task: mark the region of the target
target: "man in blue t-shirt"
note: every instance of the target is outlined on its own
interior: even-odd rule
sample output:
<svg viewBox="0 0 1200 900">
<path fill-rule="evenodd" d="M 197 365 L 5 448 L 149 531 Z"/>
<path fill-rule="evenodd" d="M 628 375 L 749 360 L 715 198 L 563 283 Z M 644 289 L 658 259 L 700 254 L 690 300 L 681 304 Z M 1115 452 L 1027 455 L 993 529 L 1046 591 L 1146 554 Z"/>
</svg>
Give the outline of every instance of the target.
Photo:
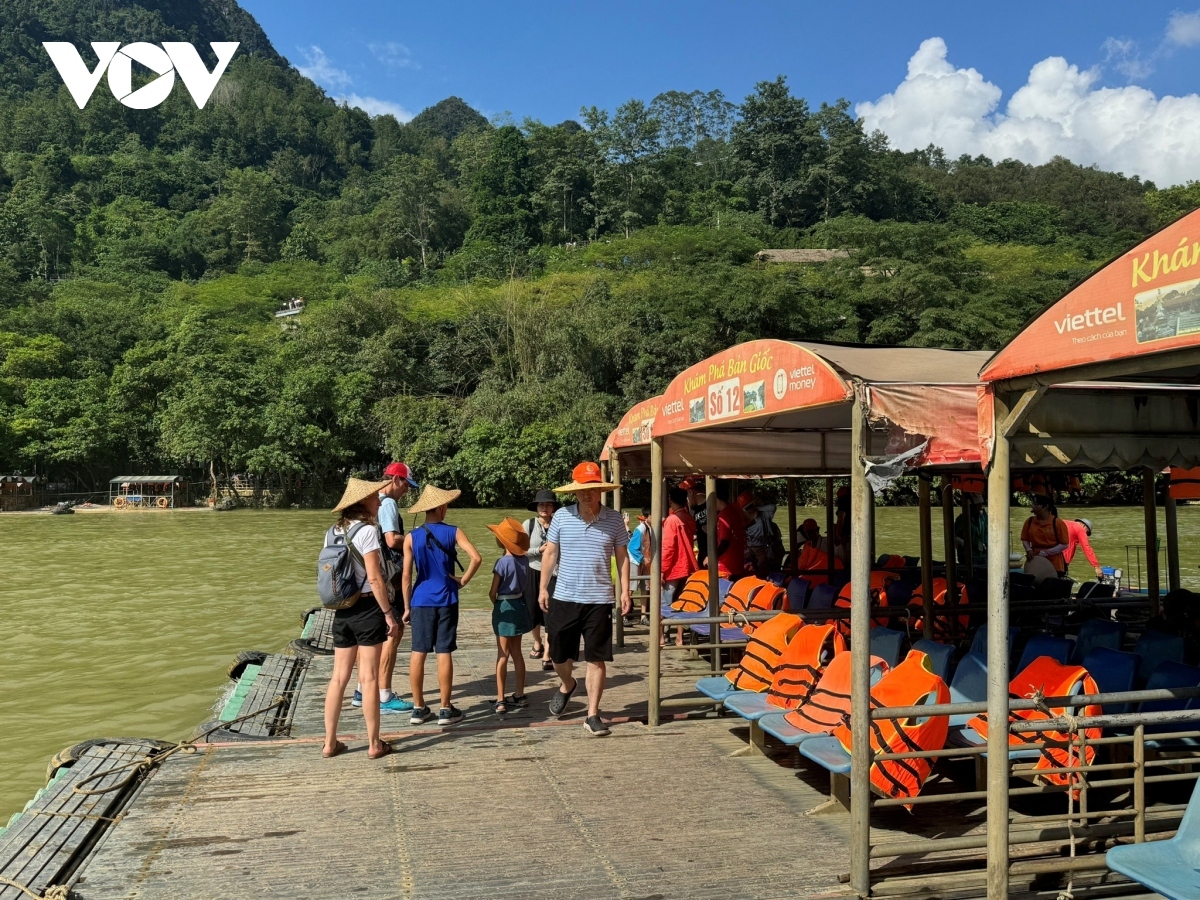
<svg viewBox="0 0 1200 900">
<path fill-rule="evenodd" d="M 553 571 L 557 563 L 558 573 L 552 598 L 549 580 L 543 581 L 538 602 L 545 612 L 550 658 L 562 683 L 549 704 L 551 715 L 561 716 L 578 685 L 572 672 L 583 640 L 589 710 L 584 726 L 593 737 L 611 733 L 599 715 L 599 706 L 606 680 L 606 663 L 613 660 L 612 645 L 613 606 L 616 596 L 611 571 L 611 560 L 616 560 L 622 615 L 627 615 L 631 608 L 629 584 L 630 564 L 628 552 L 629 533 L 620 513 L 601 504 L 601 494 L 618 486 L 604 481 L 597 463 L 584 461 L 572 471 L 572 483 L 555 489 L 556 493 L 573 493 L 577 502 L 555 512 L 543 548 L 542 563 L 544 571 Z"/>
<path fill-rule="evenodd" d="M 393 591 L 398 587 L 403 561 L 404 527 L 397 502 L 407 494 L 410 488 L 419 488 L 408 466 L 402 462 L 392 462 L 384 469 L 384 476 L 390 481 L 380 492 L 380 506 L 378 514 L 378 523 L 384 547 L 385 574 Z M 380 709 L 384 712 L 401 712 L 413 710 L 413 703 L 401 699 L 393 692 L 392 685 L 399 644 L 404 632 L 404 625 L 401 621 L 395 635 L 386 641 L 381 652 L 379 675 Z M 354 706 L 361 702 L 360 693 L 356 689 Z"/>
</svg>

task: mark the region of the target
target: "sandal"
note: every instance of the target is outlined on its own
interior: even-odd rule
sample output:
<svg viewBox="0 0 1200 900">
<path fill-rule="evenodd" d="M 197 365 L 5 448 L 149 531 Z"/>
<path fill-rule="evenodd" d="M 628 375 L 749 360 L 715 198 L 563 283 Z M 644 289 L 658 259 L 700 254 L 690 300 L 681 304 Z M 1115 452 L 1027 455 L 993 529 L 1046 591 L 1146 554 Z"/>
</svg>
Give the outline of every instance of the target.
<svg viewBox="0 0 1200 900">
<path fill-rule="evenodd" d="M 504 714 L 508 712 L 509 708 L 507 700 L 497 700 L 490 703 L 493 712 L 499 714 Z"/>
<path fill-rule="evenodd" d="M 519 709 L 529 707 L 529 702 L 526 695 L 515 695 L 515 694 L 506 698 L 508 705 Z"/>
<path fill-rule="evenodd" d="M 374 760 L 382 758 L 393 753 L 395 751 L 390 743 L 385 741 L 383 744 L 383 750 L 377 754 L 373 754 L 368 750 L 368 758 Z"/>
<path fill-rule="evenodd" d="M 535 644 L 532 648 L 529 654 L 529 659 L 540 659 L 543 657 L 544 649 L 544 645 Z"/>
<path fill-rule="evenodd" d="M 347 745 L 339 740 L 335 740 L 332 750 L 328 750 L 323 745 L 322 756 L 325 758 L 332 758 L 339 755 L 347 750 Z"/>
<path fill-rule="evenodd" d="M 542 667 L 542 671 L 554 671 L 554 663 L 548 659 L 543 662 Z"/>
</svg>

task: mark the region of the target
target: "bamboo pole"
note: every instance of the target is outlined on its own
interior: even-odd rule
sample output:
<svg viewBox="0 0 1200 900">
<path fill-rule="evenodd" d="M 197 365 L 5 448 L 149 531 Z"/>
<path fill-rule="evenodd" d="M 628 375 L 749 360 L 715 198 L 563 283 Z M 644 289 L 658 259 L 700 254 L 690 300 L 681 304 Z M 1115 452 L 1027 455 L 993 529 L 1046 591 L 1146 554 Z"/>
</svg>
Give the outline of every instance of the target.
<svg viewBox="0 0 1200 900">
<path fill-rule="evenodd" d="M 943 476 L 942 483 L 941 497 L 943 520 L 943 529 L 947 590 L 945 603 L 947 607 L 956 605 L 958 600 L 957 580 L 957 564 L 954 541 L 953 522 L 954 518 L 953 489 L 949 476 Z"/>
<path fill-rule="evenodd" d="M 988 481 L 989 506 L 988 563 L 987 718 L 992 723 L 1007 722 L 1009 713 L 1008 635 L 1009 621 L 1007 589 L 1009 570 L 1011 472 L 1010 467 L 1010 444 L 1001 426 L 1008 413 L 1007 406 L 997 396 L 994 407 L 994 445 Z M 990 728 L 987 742 L 987 894 L 988 900 L 1006 900 L 1008 893 L 1009 867 L 1009 735 L 1006 728 Z"/>
<path fill-rule="evenodd" d="M 826 493 L 826 539 L 828 548 L 827 559 L 827 575 L 829 583 L 833 583 L 835 572 L 835 560 L 836 552 L 834 537 L 835 524 L 834 493 L 834 480 L 831 476 L 825 479 Z"/>
<path fill-rule="evenodd" d="M 1143 473 L 1144 513 L 1147 568 L 1147 593 L 1150 604 L 1151 616 L 1159 615 L 1159 568 L 1156 503 L 1154 484 L 1155 472 L 1147 467 Z"/>
<path fill-rule="evenodd" d="M 851 843 L 850 888 L 862 898 L 870 897 L 870 805 L 871 793 L 869 775 L 871 762 L 870 721 L 870 605 L 871 537 L 873 530 L 874 506 L 865 466 L 866 434 L 865 408 L 857 398 L 853 407 L 851 466 L 851 555 L 850 563 L 852 591 L 851 606 L 851 733 L 852 741 L 850 787 Z"/>
<path fill-rule="evenodd" d="M 788 479 L 787 486 L 788 519 L 789 535 L 788 548 L 789 558 L 795 560 L 797 545 L 796 539 L 797 519 L 797 508 L 796 485 L 795 479 Z"/>
<path fill-rule="evenodd" d="M 664 481 L 663 474 L 663 458 L 661 440 L 652 440 L 650 449 L 651 455 L 651 527 L 654 538 L 651 559 L 649 586 L 650 620 L 650 641 L 649 702 L 647 723 L 649 727 L 659 726 L 661 691 L 661 657 L 662 617 L 661 608 L 662 574 L 661 559 Z"/>
<path fill-rule="evenodd" d="M 706 501 L 709 589 L 709 616 L 718 616 L 720 604 L 717 544 L 717 481 L 715 477 L 705 476 Z M 719 675 L 722 671 L 721 651 L 718 645 L 712 651 L 712 675 Z M 710 639 L 714 644 L 720 645 L 720 626 L 715 624 L 711 626 Z"/>
<path fill-rule="evenodd" d="M 923 636 L 928 639 L 933 639 L 933 597 L 931 491 L 930 479 L 922 475 L 918 479 L 919 498 L 921 571 L 924 614 L 923 619 Z"/>
<path fill-rule="evenodd" d="M 1168 591 L 1174 591 L 1179 589 L 1181 585 L 1180 571 L 1178 525 L 1176 499 L 1170 495 L 1169 489 L 1164 503 L 1168 580 Z"/>
</svg>

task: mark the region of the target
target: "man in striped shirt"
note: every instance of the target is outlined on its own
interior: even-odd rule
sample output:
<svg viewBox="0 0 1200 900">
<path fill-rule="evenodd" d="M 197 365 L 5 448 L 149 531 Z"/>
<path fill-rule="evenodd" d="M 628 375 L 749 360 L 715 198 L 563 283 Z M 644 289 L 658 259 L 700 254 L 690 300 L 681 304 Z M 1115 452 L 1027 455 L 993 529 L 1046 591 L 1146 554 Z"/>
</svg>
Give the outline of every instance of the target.
<svg viewBox="0 0 1200 900">
<path fill-rule="evenodd" d="M 616 589 L 612 580 L 611 560 L 616 560 L 622 615 L 630 613 L 628 532 L 621 514 L 601 504 L 601 493 L 617 487 L 604 481 L 597 463 L 586 462 L 574 467 L 571 484 L 554 489 L 556 493 L 574 493 L 577 503 L 559 509 L 553 517 L 542 551 L 543 570 L 559 568 L 554 594 L 550 597 L 548 580 L 540 588 L 539 603 L 546 614 L 549 654 L 562 683 L 550 703 L 550 713 L 561 717 L 578 684 L 573 674 L 574 663 L 578 661 L 581 638 L 584 646 L 588 711 L 584 727 L 595 737 L 611 733 L 598 713 L 606 679 L 606 663 L 612 660 L 612 623 Z"/>
</svg>

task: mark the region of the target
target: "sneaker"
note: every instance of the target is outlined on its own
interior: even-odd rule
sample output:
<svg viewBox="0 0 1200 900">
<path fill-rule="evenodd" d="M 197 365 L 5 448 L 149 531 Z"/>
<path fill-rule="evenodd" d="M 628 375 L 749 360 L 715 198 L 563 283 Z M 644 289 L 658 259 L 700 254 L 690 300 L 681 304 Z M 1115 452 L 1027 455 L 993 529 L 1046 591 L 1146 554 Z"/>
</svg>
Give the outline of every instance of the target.
<svg viewBox="0 0 1200 900">
<path fill-rule="evenodd" d="M 394 693 L 388 701 L 380 703 L 380 710 L 384 712 L 404 712 L 411 711 L 415 708 L 411 701 L 403 700 Z"/>
<path fill-rule="evenodd" d="M 611 735 L 611 730 L 607 727 L 601 718 L 597 715 L 587 717 L 584 724 L 586 729 L 590 735 L 597 737 Z"/>
<path fill-rule="evenodd" d="M 526 695 L 515 695 L 515 694 L 506 698 L 509 706 L 519 708 L 526 708 L 530 705 Z"/>
<path fill-rule="evenodd" d="M 438 725 L 444 727 L 456 724 L 462 721 L 463 717 L 462 711 L 452 705 L 448 708 L 441 708 L 438 717 Z"/>
<path fill-rule="evenodd" d="M 361 691 L 356 689 L 353 694 L 352 703 L 352 707 L 362 707 L 362 696 Z"/>
<path fill-rule="evenodd" d="M 431 710 L 427 705 L 419 708 L 414 708 L 411 713 L 410 724 L 415 725 L 421 725 L 433 718 L 433 714 Z"/>
</svg>

